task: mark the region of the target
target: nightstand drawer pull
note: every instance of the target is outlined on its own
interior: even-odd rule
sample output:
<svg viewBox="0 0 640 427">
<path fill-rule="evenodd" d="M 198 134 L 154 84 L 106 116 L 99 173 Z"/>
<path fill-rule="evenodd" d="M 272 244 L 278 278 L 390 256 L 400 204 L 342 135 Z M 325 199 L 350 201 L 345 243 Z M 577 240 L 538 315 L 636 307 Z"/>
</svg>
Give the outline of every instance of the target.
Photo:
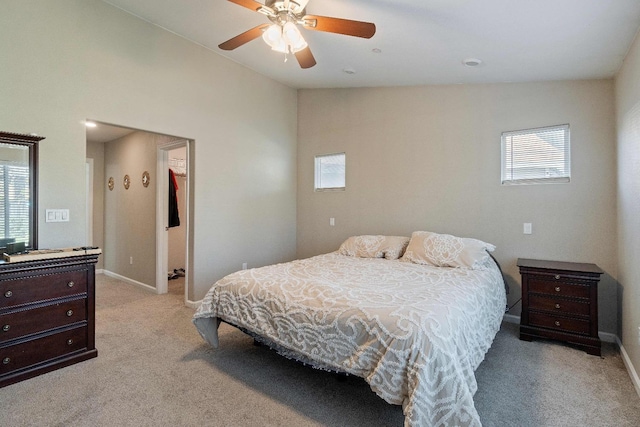
<svg viewBox="0 0 640 427">
<path fill-rule="evenodd" d="M 556 289 L 555 290 L 556 292 L 560 292 L 561 290 L 562 289 L 558 286 L 554 288 Z"/>
<path fill-rule="evenodd" d="M 12 360 L 8 357 L 5 357 L 2 362 L 4 365 L 8 365 L 11 361 Z"/>
<path fill-rule="evenodd" d="M 10 326 L 9 324 L 5 324 L 2 328 L 2 329 L 4 332 L 8 332 L 10 330 Z"/>
<path fill-rule="evenodd" d="M 67 283 L 67 285 L 69 288 L 73 288 L 75 284 L 73 281 L 71 281 Z"/>
<path fill-rule="evenodd" d="M 558 280 L 562 277 L 559 275 L 555 275 L 555 279 Z"/>
<path fill-rule="evenodd" d="M 72 345 L 74 343 L 73 339 L 68 339 L 67 342 L 68 345 Z"/>
<path fill-rule="evenodd" d="M 560 326 L 560 322 L 558 321 L 556 321 L 554 322 L 555 326 L 559 326 L 558 327 Z"/>
<path fill-rule="evenodd" d="M 66 313 L 67 316 L 69 317 L 73 316 L 73 312 L 74 314 L 73 310 L 68 310 Z"/>
<path fill-rule="evenodd" d="M 560 304 L 555 304 L 555 308 L 558 309 L 562 308 L 561 307 Z"/>
<path fill-rule="evenodd" d="M 11 290 L 9 290 L 5 292 L 4 296 L 7 298 L 8 298 L 12 297 L 13 293 Z"/>
</svg>

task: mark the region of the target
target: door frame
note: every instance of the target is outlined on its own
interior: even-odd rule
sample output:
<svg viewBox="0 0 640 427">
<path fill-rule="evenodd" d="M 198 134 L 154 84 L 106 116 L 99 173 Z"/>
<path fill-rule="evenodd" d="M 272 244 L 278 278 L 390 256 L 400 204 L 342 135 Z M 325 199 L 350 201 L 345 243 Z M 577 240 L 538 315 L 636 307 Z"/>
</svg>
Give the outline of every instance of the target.
<svg viewBox="0 0 640 427">
<path fill-rule="evenodd" d="M 185 276 L 184 303 L 188 303 L 188 292 L 190 281 L 190 226 L 190 187 L 191 183 L 190 164 L 190 149 L 192 141 L 185 139 L 177 139 L 177 140 L 157 145 L 157 157 L 156 212 L 156 290 L 158 294 L 164 294 L 168 292 L 168 190 L 168 176 L 164 173 L 169 171 L 168 152 L 175 149 L 186 147 L 186 184 L 184 189 L 185 199 L 185 211 L 181 215 L 181 221 L 185 226 Z"/>
</svg>

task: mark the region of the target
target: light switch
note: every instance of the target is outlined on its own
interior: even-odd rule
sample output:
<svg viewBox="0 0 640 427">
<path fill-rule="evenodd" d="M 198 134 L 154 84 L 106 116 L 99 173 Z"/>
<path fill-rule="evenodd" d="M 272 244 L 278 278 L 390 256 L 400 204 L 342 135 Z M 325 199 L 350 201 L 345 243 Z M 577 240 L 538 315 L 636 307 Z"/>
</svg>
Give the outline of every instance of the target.
<svg viewBox="0 0 640 427">
<path fill-rule="evenodd" d="M 46 222 L 69 222 L 69 209 L 46 209 Z"/>
<path fill-rule="evenodd" d="M 333 218 L 330 218 L 330 226 L 335 226 L 335 218 L 331 217 Z"/>
<path fill-rule="evenodd" d="M 532 223 L 524 223 L 523 226 L 523 233 L 527 235 L 533 234 L 532 233 Z"/>
</svg>

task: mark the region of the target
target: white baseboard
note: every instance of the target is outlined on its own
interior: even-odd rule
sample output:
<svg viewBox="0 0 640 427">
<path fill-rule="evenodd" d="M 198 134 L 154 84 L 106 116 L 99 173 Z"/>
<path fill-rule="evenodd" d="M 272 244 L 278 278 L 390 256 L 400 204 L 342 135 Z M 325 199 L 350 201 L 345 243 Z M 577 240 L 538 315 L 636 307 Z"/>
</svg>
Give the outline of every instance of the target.
<svg viewBox="0 0 640 427">
<path fill-rule="evenodd" d="M 616 335 L 616 342 L 620 350 L 621 355 L 625 366 L 633 384 L 638 395 L 640 396 L 640 378 L 631 361 L 624 347 L 618 337 Z"/>
<path fill-rule="evenodd" d="M 509 314 L 505 314 L 503 318 L 503 321 L 510 323 L 519 324 L 520 322 L 520 316 L 517 316 Z"/>
<path fill-rule="evenodd" d="M 184 305 L 195 310 L 197 310 L 201 304 L 202 302 L 202 300 L 195 301 L 187 300 Z"/>
<path fill-rule="evenodd" d="M 103 269 L 99 272 L 105 275 L 122 281 L 126 283 L 134 285 L 143 289 L 150 292 L 158 294 L 156 288 L 143 283 L 112 272 L 107 270 Z M 195 310 L 198 309 L 202 302 L 202 300 L 195 301 L 187 300 L 185 302 L 185 306 L 191 308 Z M 95 272 L 98 273 L 98 271 Z"/>
<path fill-rule="evenodd" d="M 115 278 L 122 281 L 136 286 L 153 293 L 158 293 L 156 288 L 143 283 L 112 272 L 107 270 L 102 270 L 103 274 L 110 277 Z"/>
<path fill-rule="evenodd" d="M 599 338 L 604 342 L 612 343 L 616 344 L 620 351 L 622 359 L 632 382 L 637 393 L 640 397 L 640 378 L 618 336 L 615 334 L 599 331 Z M 509 323 L 513 323 L 520 324 L 520 316 L 505 314 L 502 321 Z"/>
<path fill-rule="evenodd" d="M 104 270 L 102 269 L 96 269 L 95 272 L 95 274 L 103 274 L 104 272 Z"/>
</svg>

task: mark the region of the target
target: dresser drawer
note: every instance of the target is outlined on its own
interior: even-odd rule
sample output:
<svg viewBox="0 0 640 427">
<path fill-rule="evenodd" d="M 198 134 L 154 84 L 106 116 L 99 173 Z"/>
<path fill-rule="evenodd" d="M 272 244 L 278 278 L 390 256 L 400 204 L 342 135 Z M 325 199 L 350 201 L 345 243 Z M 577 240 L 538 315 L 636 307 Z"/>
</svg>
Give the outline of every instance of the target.
<svg viewBox="0 0 640 427">
<path fill-rule="evenodd" d="M 590 312 L 590 304 L 588 300 L 571 300 L 556 298 L 549 296 L 535 295 L 529 295 L 529 308 L 531 309 L 570 314 L 589 316 Z"/>
<path fill-rule="evenodd" d="M 39 276 L 30 276 L 16 279 L 0 281 L 0 308 L 10 307 L 44 300 L 75 295 L 75 294 L 86 293 L 87 287 L 87 274 L 86 270 L 77 270 L 43 275 Z"/>
<path fill-rule="evenodd" d="M 25 368 L 81 350 L 85 349 L 87 345 L 87 326 L 69 330 L 4 348 L 0 348 L 0 375 L 20 369 Z"/>
<path fill-rule="evenodd" d="M 20 337 L 86 320 L 86 315 L 87 299 L 78 299 L 70 301 L 58 303 L 41 307 L 4 314 L 0 315 L 0 343 Z"/>
<path fill-rule="evenodd" d="M 528 292 L 540 293 L 565 297 L 590 298 L 590 286 L 581 284 L 568 282 L 560 280 L 554 280 L 553 276 L 549 277 L 543 276 L 530 276 L 528 282 Z"/>
<path fill-rule="evenodd" d="M 590 332 L 590 324 L 589 320 L 572 319 L 534 312 L 529 312 L 529 325 L 543 327 L 553 329 L 573 332 L 588 335 Z"/>
</svg>

